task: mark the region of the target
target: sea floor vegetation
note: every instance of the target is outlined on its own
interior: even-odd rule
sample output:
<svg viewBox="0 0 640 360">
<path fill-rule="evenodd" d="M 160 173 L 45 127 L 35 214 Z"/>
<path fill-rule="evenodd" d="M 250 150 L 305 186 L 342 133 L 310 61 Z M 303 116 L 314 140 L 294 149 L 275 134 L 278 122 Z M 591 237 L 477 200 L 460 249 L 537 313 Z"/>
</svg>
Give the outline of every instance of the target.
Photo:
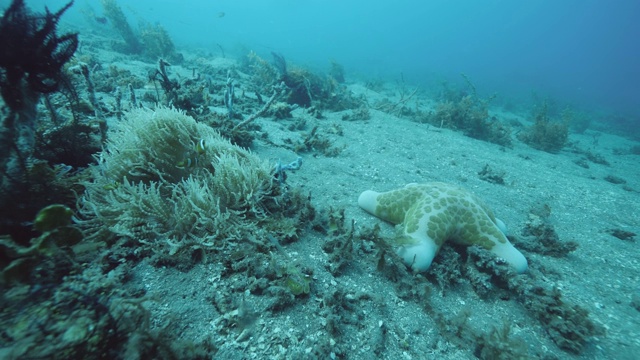
<svg viewBox="0 0 640 360">
<path fill-rule="evenodd" d="M 106 21 L 85 7 L 88 25 L 76 29 L 63 22 L 69 4 L 54 12 L 34 13 L 21 0 L 14 0 L 0 20 L 0 46 L 5 49 L 15 41 L 4 34 L 33 39 L 21 54 L 0 54 L 2 101 L 0 140 L 0 322 L 0 358 L 270 359 L 535 359 L 630 358 L 640 351 L 640 303 L 637 246 L 640 183 L 635 175 L 639 153 L 636 135 L 612 128 L 588 112 L 566 109 L 546 98 L 508 110 L 498 95 L 484 96 L 464 74 L 460 86 L 446 84 L 427 89 L 401 76 L 401 81 L 355 78 L 336 60 L 326 63 L 326 73 L 300 67 L 280 53 L 231 53 L 179 47 L 161 25 L 142 22 L 138 30 L 130 25 L 117 0 L 102 0 Z M 521 275 L 485 248 L 445 243 L 427 271 L 415 274 L 397 254 L 397 230 L 358 209 L 357 195 L 369 188 L 389 189 L 430 181 L 443 181 L 473 189 L 510 227 L 505 236 L 528 259 L 529 269 Z"/>
</svg>

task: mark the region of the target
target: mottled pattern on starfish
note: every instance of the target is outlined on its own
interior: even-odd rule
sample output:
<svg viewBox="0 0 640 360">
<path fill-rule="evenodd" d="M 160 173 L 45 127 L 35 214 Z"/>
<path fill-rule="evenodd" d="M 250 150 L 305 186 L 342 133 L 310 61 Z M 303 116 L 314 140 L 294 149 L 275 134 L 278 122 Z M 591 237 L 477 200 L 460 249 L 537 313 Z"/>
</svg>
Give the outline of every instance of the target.
<svg viewBox="0 0 640 360">
<path fill-rule="evenodd" d="M 398 235 L 395 240 L 399 254 L 407 265 L 417 272 L 424 271 L 429 268 L 433 259 L 445 241 L 450 241 L 467 246 L 478 245 L 494 253 L 508 262 L 520 273 L 526 272 L 528 266 L 526 258 L 507 240 L 505 226 L 478 197 L 466 190 L 454 185 L 438 182 L 421 184 L 409 184 L 403 188 L 383 193 L 368 190 L 362 193 L 358 200 L 359 206 L 368 212 L 391 223 L 398 225 Z"/>
</svg>

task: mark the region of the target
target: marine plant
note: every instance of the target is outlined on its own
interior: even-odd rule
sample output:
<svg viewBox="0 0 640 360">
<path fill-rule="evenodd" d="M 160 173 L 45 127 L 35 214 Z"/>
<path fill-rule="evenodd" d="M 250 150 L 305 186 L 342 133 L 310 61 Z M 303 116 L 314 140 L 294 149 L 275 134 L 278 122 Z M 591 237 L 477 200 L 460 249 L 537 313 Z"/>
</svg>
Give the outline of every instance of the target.
<svg viewBox="0 0 640 360">
<path fill-rule="evenodd" d="M 348 229 L 345 220 L 345 209 L 336 210 L 329 208 L 327 216 L 327 221 L 328 225 L 327 232 L 328 238 L 322 247 L 323 251 L 328 255 L 328 263 L 327 267 L 330 273 L 335 276 L 339 276 L 350 263 L 354 260 L 355 249 L 355 222 L 352 220 L 350 229 Z"/>
<path fill-rule="evenodd" d="M 179 103 L 183 103 L 179 97 L 177 90 L 180 89 L 180 85 L 177 80 L 171 80 L 168 76 L 167 71 L 167 67 L 172 65 L 166 61 L 162 57 L 158 61 L 158 66 L 155 71 L 150 74 L 150 80 L 154 82 L 154 86 L 157 80 L 161 87 L 164 91 L 165 95 L 163 103 L 165 105 L 171 104 L 175 102 Z M 160 99 L 160 95 L 157 90 L 157 85 L 156 87 L 157 98 Z"/>
<path fill-rule="evenodd" d="M 143 48 L 144 55 L 150 59 L 155 60 L 161 57 L 173 62 L 177 61 L 181 58 L 176 51 L 175 46 L 166 29 L 161 24 L 151 24 L 144 22 L 140 24 L 140 38 Z"/>
<path fill-rule="evenodd" d="M 568 140 L 568 131 L 570 119 L 569 113 L 565 112 L 562 121 L 553 121 L 549 116 L 548 104 L 545 102 L 534 110 L 534 124 L 529 127 L 519 134 L 518 138 L 530 146 L 536 149 L 551 153 L 558 153 L 566 144 Z"/>
<path fill-rule="evenodd" d="M 258 95 L 262 93 L 269 93 L 274 84 L 278 83 L 280 76 L 277 68 L 251 50 L 242 60 L 242 66 L 247 73 L 251 74 L 251 85 Z"/>
<path fill-rule="evenodd" d="M 125 42 L 124 46 L 121 47 L 123 52 L 136 54 L 142 52 L 142 46 L 140 41 L 129 24 L 121 8 L 115 0 L 102 0 L 101 2 L 104 9 L 105 15 L 112 23 L 114 28 L 119 32 Z"/>
<path fill-rule="evenodd" d="M 445 127 L 461 131 L 467 136 L 478 139 L 509 147 L 511 146 L 511 129 L 497 118 L 489 114 L 488 106 L 495 96 L 491 96 L 485 99 L 481 98 L 477 95 L 475 87 L 468 78 L 463 74 L 465 80 L 470 91 L 470 94 L 453 91 L 444 83 L 443 98 L 436 106 L 436 110 L 427 117 L 427 122 L 440 127 Z"/>
<path fill-rule="evenodd" d="M 355 109 L 354 109 L 349 113 L 347 113 L 343 114 L 341 119 L 345 121 L 363 121 L 368 120 L 372 117 L 371 116 L 369 109 L 365 104 L 364 104 L 359 107 Z"/>
<path fill-rule="evenodd" d="M 419 87 L 416 87 L 412 90 L 410 90 L 405 82 L 403 73 L 401 73 L 400 81 L 398 82 L 397 87 L 398 93 L 397 100 L 392 101 L 388 98 L 384 98 L 376 102 L 375 109 L 381 111 L 391 114 L 397 117 L 406 116 L 414 115 L 414 110 L 409 107 L 409 103 L 416 100 L 419 89 Z M 374 90 L 380 92 L 382 88 Z"/>
<path fill-rule="evenodd" d="M 16 287 L 13 291 L 3 292 L 3 305 L 0 309 L 0 316 L 3 320 L 4 335 L 0 341 L 3 359 L 58 359 L 85 358 L 89 359 L 120 358 L 143 359 L 212 358 L 214 350 L 204 342 L 199 344 L 190 339 L 178 340 L 173 337 L 168 321 L 158 329 L 151 320 L 152 316 L 145 303 L 149 300 L 142 292 L 136 292 L 122 285 L 126 281 L 122 271 L 112 271 L 108 277 L 93 269 L 68 274 L 60 285 L 45 284 L 28 289 Z M 46 270 L 60 271 L 55 268 Z"/>
<path fill-rule="evenodd" d="M 344 150 L 345 146 L 336 146 L 332 140 L 326 134 L 328 129 L 322 129 L 321 131 L 319 126 L 315 126 L 311 131 L 304 135 L 304 138 L 300 141 L 295 142 L 292 149 L 296 152 L 316 152 L 328 157 L 336 157 Z"/>
<path fill-rule="evenodd" d="M 300 67 L 288 67 L 284 55 L 272 52 L 274 60 L 272 64 L 266 61 L 252 51 L 246 58 L 246 64 L 252 77 L 252 87 L 263 93 L 268 93 L 273 85 L 283 81 L 289 91 L 286 96 L 286 103 L 307 108 L 316 107 L 333 111 L 338 111 L 355 108 L 362 106 L 363 100 L 354 96 L 332 76 L 322 76 Z"/>
<path fill-rule="evenodd" d="M 576 112 L 568 108 L 562 112 L 563 118 L 567 118 L 570 123 L 570 127 L 574 132 L 578 134 L 582 134 L 589 129 L 592 124 L 593 120 L 592 116 L 584 112 Z"/>
<path fill-rule="evenodd" d="M 83 239 L 83 235 L 79 229 L 72 225 L 71 219 L 73 215 L 72 209 L 60 204 L 54 204 L 41 209 L 36 216 L 34 222 L 34 229 L 42 234 L 32 239 L 29 246 L 22 246 L 9 237 L 0 237 L 0 252 L 2 256 L 0 263 L 0 285 L 24 280 L 31 276 L 34 269 L 42 264 L 42 258 L 55 256 L 63 253 L 63 248 L 68 248 L 78 243 Z"/>
<path fill-rule="evenodd" d="M 519 246 L 524 250 L 554 257 L 564 257 L 577 249 L 579 244 L 574 241 L 565 241 L 561 240 L 555 229 L 551 220 L 551 208 L 547 203 L 540 206 L 535 206 L 530 209 L 526 223 L 522 231 L 522 237 L 519 241 Z"/>
<path fill-rule="evenodd" d="M 73 4 L 73 0 L 53 14 L 47 8 L 45 14 L 32 13 L 25 5 L 24 0 L 14 0 L 0 20 L 0 93 L 9 112 L 2 120 L 0 128 L 0 201 L 4 202 L 8 194 L 15 190 L 22 180 L 27 168 L 27 163 L 34 151 L 36 130 L 37 104 L 41 95 L 57 91 L 63 79 L 63 67 L 73 55 L 78 45 L 78 35 L 74 33 L 58 35 L 56 31 L 61 16 Z"/>
<path fill-rule="evenodd" d="M 470 260 L 480 271 L 491 274 L 493 284 L 508 289 L 528 312 L 531 317 L 535 318 L 543 325 L 551 340 L 562 349 L 574 353 L 580 353 L 587 344 L 595 337 L 604 334 L 604 328 L 592 320 L 589 313 L 585 308 L 566 299 L 558 287 L 536 276 L 529 278 L 514 276 L 512 269 L 508 268 L 506 264 L 497 262 L 489 257 L 486 252 L 478 247 L 471 247 L 469 252 Z"/>
<path fill-rule="evenodd" d="M 330 66 L 329 75 L 336 81 L 341 84 L 345 82 L 345 78 L 344 69 L 343 65 L 334 60 L 330 60 Z"/>
</svg>

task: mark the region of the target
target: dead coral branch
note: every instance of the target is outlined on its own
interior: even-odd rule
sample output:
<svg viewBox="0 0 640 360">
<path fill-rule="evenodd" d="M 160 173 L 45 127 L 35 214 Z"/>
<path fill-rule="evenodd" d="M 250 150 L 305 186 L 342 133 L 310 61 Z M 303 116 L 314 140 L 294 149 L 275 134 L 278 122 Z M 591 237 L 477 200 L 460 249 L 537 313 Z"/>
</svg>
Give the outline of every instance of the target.
<svg viewBox="0 0 640 360">
<path fill-rule="evenodd" d="M 262 108 L 258 111 L 247 118 L 232 128 L 232 132 L 237 130 L 253 121 L 257 118 L 263 115 L 268 111 L 271 106 L 279 97 L 283 95 L 287 88 L 283 81 L 280 85 L 274 86 L 274 92 L 273 94 Z"/>
</svg>

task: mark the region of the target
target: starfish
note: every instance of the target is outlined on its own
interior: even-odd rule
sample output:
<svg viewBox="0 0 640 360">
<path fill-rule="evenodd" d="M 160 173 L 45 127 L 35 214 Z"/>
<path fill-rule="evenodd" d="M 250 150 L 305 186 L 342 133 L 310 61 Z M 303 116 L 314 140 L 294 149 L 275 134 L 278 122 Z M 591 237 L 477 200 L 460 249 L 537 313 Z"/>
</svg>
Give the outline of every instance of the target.
<svg viewBox="0 0 640 360">
<path fill-rule="evenodd" d="M 359 206 L 370 213 L 397 226 L 398 232 L 395 242 L 398 246 L 397 253 L 414 272 L 426 271 L 430 266 L 434 258 L 445 241 L 451 241 L 466 246 L 477 245 L 487 249 L 513 266 L 518 273 L 526 272 L 528 265 L 526 259 L 506 238 L 506 227 L 478 197 L 464 189 L 447 183 L 432 182 L 423 184 L 409 184 L 400 189 L 382 193 L 369 190 L 363 192 L 358 199 Z"/>
</svg>

